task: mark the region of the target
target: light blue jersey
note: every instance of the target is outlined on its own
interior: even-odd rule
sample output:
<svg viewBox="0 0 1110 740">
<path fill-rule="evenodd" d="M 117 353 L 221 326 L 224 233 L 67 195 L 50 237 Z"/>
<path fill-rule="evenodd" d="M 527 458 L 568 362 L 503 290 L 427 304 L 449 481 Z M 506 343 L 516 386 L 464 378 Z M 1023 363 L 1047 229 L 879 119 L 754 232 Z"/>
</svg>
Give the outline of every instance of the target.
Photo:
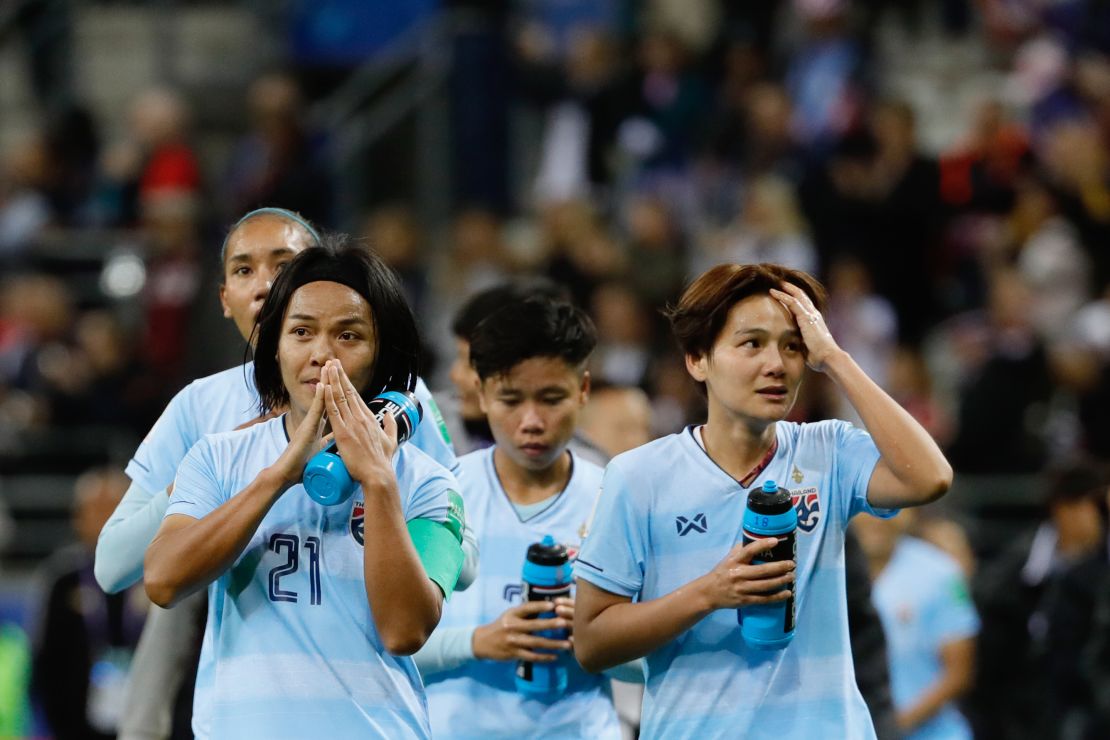
<svg viewBox="0 0 1110 740">
<path fill-rule="evenodd" d="M 98 583 L 108 592 L 118 592 L 141 579 L 144 550 L 156 533 L 169 502 L 163 491 L 173 482 L 179 464 L 191 447 L 205 434 L 229 431 L 256 418 L 259 413 L 259 397 L 255 389 L 253 363 L 248 363 L 195 381 L 184 388 L 173 398 L 127 465 L 126 472 L 133 483 L 101 532 L 97 543 L 95 572 Z M 424 409 L 424 418 L 409 443 L 420 448 L 449 470 L 456 470 L 457 459 L 436 404 L 423 381 L 419 378 L 414 392 Z"/>
<path fill-rule="evenodd" d="M 616 457 L 606 469 L 598 509 L 576 567 L 576 575 L 607 591 L 642 601 L 663 597 L 711 571 L 742 538 L 742 521 L 747 495 L 770 479 L 792 491 L 798 513 L 796 589 L 796 634 L 789 646 L 776 652 L 750 649 L 741 638 L 735 609 L 718 610 L 648 656 L 641 736 L 647 738 L 733 738 L 787 740 L 795 738 L 873 738 L 874 732 L 868 711 L 856 685 L 849 645 L 843 548 L 844 530 L 851 516 L 863 510 L 887 517 L 894 512 L 872 510 L 865 493 L 880 454 L 868 434 L 840 421 L 810 424 L 776 423 L 776 454 L 748 488 L 742 486 L 715 463 L 699 445 L 691 427 Z"/>
<path fill-rule="evenodd" d="M 897 545 L 890 560 L 874 584 L 872 597 L 886 633 L 893 703 L 900 710 L 905 710 L 917 702 L 926 690 L 942 676 L 940 649 L 944 644 L 975 636 L 979 630 L 979 619 L 969 596 L 965 580 L 956 562 L 941 550 L 917 538 L 903 537 Z M 970 726 L 954 705 L 950 703 L 912 733 L 906 735 L 906 740 L 963 740 L 972 738 Z"/>
<path fill-rule="evenodd" d="M 196 690 L 193 725 L 197 738 L 428 737 L 426 705 L 420 679 L 411 657 L 393 657 L 384 649 L 368 608 L 363 575 L 363 498 L 360 490 L 345 504 L 324 508 L 310 499 L 300 484 L 285 492 L 268 512 L 238 560 L 209 587 L 209 607 Z M 179 468 L 167 515 L 182 514 L 201 519 L 248 486 L 288 445 L 283 416 L 241 431 L 208 435 L 192 448 Z M 405 520 L 420 518 L 445 521 L 449 491 L 457 490 L 455 477 L 415 447 L 405 445 L 393 457 Z"/>
<path fill-rule="evenodd" d="M 179 392 L 170 402 L 126 467 L 126 474 L 144 490 L 152 493 L 165 490 L 173 481 L 179 464 L 193 445 L 206 434 L 229 431 L 259 416 L 260 400 L 255 386 L 253 362 L 193 381 Z M 424 381 L 418 378 L 414 393 L 423 406 L 424 416 L 408 443 L 420 448 L 448 470 L 455 472 L 457 461 L 438 408 Z"/>
<path fill-rule="evenodd" d="M 527 547 L 550 533 L 573 554 L 578 550 L 600 486 L 602 469 L 573 455 L 572 475 L 565 489 L 550 506 L 523 522 L 501 485 L 493 464 L 493 447 L 460 457 L 461 479 L 466 489 L 467 518 L 477 535 L 483 556 L 479 577 L 467 591 L 455 594 L 451 602 L 445 605 L 441 628 L 472 628 L 489 623 L 521 600 L 521 574 Z M 433 734 L 436 738 L 605 738 L 621 738 L 618 720 L 608 692 L 608 678 L 585 673 L 568 654 L 568 691 L 558 699 L 544 700 L 524 697 L 515 690 L 515 662 L 472 660 L 455 669 L 426 677 Z"/>
</svg>

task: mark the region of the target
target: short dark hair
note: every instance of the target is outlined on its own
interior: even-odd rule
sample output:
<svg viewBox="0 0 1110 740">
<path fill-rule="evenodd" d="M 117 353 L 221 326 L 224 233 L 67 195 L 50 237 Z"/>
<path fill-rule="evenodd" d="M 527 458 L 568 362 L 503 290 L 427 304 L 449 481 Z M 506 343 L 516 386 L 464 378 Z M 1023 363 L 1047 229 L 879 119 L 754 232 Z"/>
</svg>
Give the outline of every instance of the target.
<svg viewBox="0 0 1110 740">
<path fill-rule="evenodd" d="M 1098 502 L 1105 497 L 1107 487 L 1110 486 L 1110 473 L 1105 464 L 1086 456 L 1075 456 L 1054 465 L 1047 472 L 1047 503 L 1049 507 L 1088 499 Z"/>
<path fill-rule="evenodd" d="M 507 303 L 479 323 L 470 336 L 470 361 L 481 380 L 507 373 L 520 363 L 531 358 L 560 358 L 573 368 L 583 365 L 597 344 L 597 333 L 592 320 L 583 310 L 568 302 L 542 297 L 531 297 Z"/>
<path fill-rule="evenodd" d="M 329 234 L 322 237 L 318 246 L 309 247 L 294 257 L 278 275 L 261 309 L 253 332 L 255 381 L 260 397 L 260 407 L 263 412 L 279 408 L 289 402 L 289 393 L 282 380 L 277 353 L 282 324 L 289 304 L 295 291 L 307 283 L 327 280 L 341 283 L 358 292 L 369 304 L 377 344 L 374 370 L 369 385 L 359 391 L 367 401 L 385 390 L 411 391 L 416 383 L 420 342 L 416 321 L 399 279 L 380 257 L 353 242 L 347 234 Z"/>
<path fill-rule="evenodd" d="M 505 305 L 532 297 L 537 297 L 569 302 L 569 292 L 563 286 L 544 278 L 536 278 L 528 280 L 519 280 L 505 283 L 480 291 L 469 298 L 458 311 L 451 327 L 452 332 L 457 338 L 468 341 L 479 323 Z"/>
<path fill-rule="evenodd" d="M 784 283 L 794 284 L 806 293 L 819 311 L 823 311 L 827 297 L 824 287 L 814 278 L 807 273 L 771 263 L 755 264 L 721 264 L 710 269 L 694 280 L 685 290 L 677 303 L 664 310 L 681 350 L 686 356 L 703 357 L 709 353 L 724 327 L 729 312 L 735 304 L 752 295 L 767 294 L 772 289 L 781 290 Z"/>
</svg>

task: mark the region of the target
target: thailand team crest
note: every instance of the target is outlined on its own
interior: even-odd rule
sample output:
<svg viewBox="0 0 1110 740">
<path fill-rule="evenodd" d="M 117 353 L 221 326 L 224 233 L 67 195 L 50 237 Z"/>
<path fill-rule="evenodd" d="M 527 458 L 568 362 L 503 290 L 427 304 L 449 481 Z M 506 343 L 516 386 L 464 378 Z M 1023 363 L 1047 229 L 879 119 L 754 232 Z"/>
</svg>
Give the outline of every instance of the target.
<svg viewBox="0 0 1110 740">
<path fill-rule="evenodd" d="M 817 487 L 809 487 L 802 489 L 791 490 L 792 501 L 797 512 L 799 529 L 805 532 L 811 532 L 815 529 L 821 518 L 820 501 Z"/>
<path fill-rule="evenodd" d="M 364 502 L 361 500 L 356 500 L 352 509 L 349 526 L 351 534 L 355 540 L 360 546 L 364 546 L 364 521 L 365 515 Z"/>
</svg>

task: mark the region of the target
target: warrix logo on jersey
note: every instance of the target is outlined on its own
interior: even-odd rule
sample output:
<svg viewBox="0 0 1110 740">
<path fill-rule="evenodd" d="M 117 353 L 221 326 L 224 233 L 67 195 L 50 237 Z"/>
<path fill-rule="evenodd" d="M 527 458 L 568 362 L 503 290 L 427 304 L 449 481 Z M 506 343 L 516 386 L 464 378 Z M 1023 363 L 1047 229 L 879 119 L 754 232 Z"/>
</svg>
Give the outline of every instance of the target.
<svg viewBox="0 0 1110 740">
<path fill-rule="evenodd" d="M 364 546 L 364 519 L 365 515 L 364 506 L 364 501 L 360 499 L 355 501 L 350 518 L 350 531 L 355 540 L 360 546 Z"/>
</svg>

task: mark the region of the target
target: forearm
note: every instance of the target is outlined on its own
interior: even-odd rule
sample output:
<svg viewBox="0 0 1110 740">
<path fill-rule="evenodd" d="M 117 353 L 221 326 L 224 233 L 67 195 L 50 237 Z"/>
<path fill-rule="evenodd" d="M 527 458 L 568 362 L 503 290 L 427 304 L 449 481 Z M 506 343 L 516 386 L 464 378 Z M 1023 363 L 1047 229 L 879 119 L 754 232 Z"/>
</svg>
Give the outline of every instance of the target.
<svg viewBox="0 0 1110 740">
<path fill-rule="evenodd" d="M 436 629 L 421 648 L 412 656 L 423 677 L 457 668 L 474 658 L 473 643 L 474 627 L 463 627 L 443 628 Z"/>
<path fill-rule="evenodd" d="M 610 605 L 589 621 L 576 619 L 574 645 L 575 654 L 581 665 L 589 672 L 599 672 L 642 657 L 673 640 L 711 613 L 713 608 L 701 589 L 702 579 L 698 579 L 661 598 L 639 603 L 624 602 Z M 580 606 L 576 610 L 576 616 L 581 613 Z"/>
<path fill-rule="evenodd" d="M 969 681 L 947 672 L 940 680 L 935 683 L 914 703 L 904 710 L 898 711 L 898 723 L 903 731 L 910 731 L 925 723 L 940 711 L 946 704 L 961 697 L 969 689 Z"/>
<path fill-rule="evenodd" d="M 909 494 L 909 500 L 872 503 L 888 503 L 893 506 L 923 504 L 939 498 L 947 491 L 952 479 L 952 470 L 939 447 L 926 430 L 903 408 L 870 378 L 846 352 L 840 350 L 825 362 L 825 373 L 838 385 L 860 417 L 880 453 L 882 461 L 893 476 Z"/>
<path fill-rule="evenodd" d="M 443 596 L 436 585 L 428 578 L 410 537 L 402 511 L 395 480 L 371 485 L 362 484 L 365 494 L 364 541 L 364 570 L 366 593 L 376 628 L 389 652 L 398 655 L 411 655 L 421 647 L 438 624 Z"/>
<path fill-rule="evenodd" d="M 95 579 L 106 593 L 117 593 L 142 579 L 145 550 L 158 532 L 170 498 L 164 490 L 151 493 L 132 483 L 112 516 L 102 529 L 97 542 L 94 567 Z"/>
<path fill-rule="evenodd" d="M 271 506 L 288 486 L 268 470 L 264 470 L 249 486 L 207 515 L 184 526 L 163 527 L 147 549 L 144 565 L 144 582 L 148 596 L 158 605 L 168 607 L 193 592 L 206 586 L 227 569 L 243 551 Z"/>
</svg>

